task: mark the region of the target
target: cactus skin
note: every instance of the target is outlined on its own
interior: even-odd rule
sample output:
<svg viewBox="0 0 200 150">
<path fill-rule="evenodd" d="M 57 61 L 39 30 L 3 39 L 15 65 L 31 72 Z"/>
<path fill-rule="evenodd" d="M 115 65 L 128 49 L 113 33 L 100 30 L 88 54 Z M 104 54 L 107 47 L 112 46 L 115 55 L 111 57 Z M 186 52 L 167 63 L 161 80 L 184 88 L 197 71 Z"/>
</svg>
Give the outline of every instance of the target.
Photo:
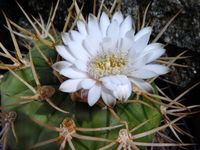
<svg viewBox="0 0 200 150">
<path fill-rule="evenodd" d="M 44 60 L 41 55 L 35 47 L 33 47 L 31 52 L 33 61 L 37 74 L 42 85 L 50 85 L 56 88 L 56 92 L 50 99 L 59 107 L 71 113 L 65 114 L 58 111 L 53 108 L 45 101 L 35 101 L 25 104 L 12 107 L 7 107 L 2 111 L 13 111 L 17 112 L 17 118 L 15 121 L 15 127 L 17 135 L 19 139 L 19 143 L 16 142 L 11 132 L 8 135 L 8 147 L 13 150 L 23 150 L 34 144 L 59 136 L 59 132 L 52 131 L 44 127 L 40 126 L 31 120 L 30 117 L 33 117 L 45 123 L 51 124 L 53 126 L 58 127 L 65 118 L 70 118 L 74 120 L 77 127 L 88 128 L 92 128 L 112 126 L 120 124 L 119 121 L 115 119 L 108 109 L 103 109 L 98 106 L 90 107 L 85 103 L 72 101 L 69 95 L 58 91 L 59 82 L 53 74 L 51 69 Z M 159 126 L 161 119 L 160 113 L 142 104 L 134 103 L 129 103 L 127 104 L 117 104 L 113 109 L 121 119 L 127 122 L 130 130 L 133 128 L 149 119 L 149 122 L 137 130 L 132 134 L 140 133 Z M 7 72 L 2 80 L 0 85 L 1 89 L 1 105 L 5 106 L 21 100 L 13 96 L 30 96 L 34 94 L 20 81 L 9 72 Z M 76 149 L 81 150 L 87 149 L 94 150 L 99 148 L 109 143 L 104 142 L 88 141 L 76 139 L 71 139 Z M 110 131 L 82 132 L 79 134 L 99 137 L 103 137 L 109 139 L 117 139 L 120 128 L 121 129 L 125 127 L 121 127 Z M 29 68 L 21 69 L 15 71 L 19 76 L 35 87 L 35 83 L 30 66 Z M 57 54 L 55 50 L 46 46 L 41 42 L 37 42 L 37 44 L 48 59 L 55 62 Z M 35 149 L 45 149 L 51 150 L 59 149 L 59 142 L 55 142 Z M 151 142 L 154 136 L 153 134 L 136 140 L 142 142 Z M 143 98 L 142 99 L 152 106 L 158 108 L 158 106 Z M 113 145 L 112 149 L 117 149 Z M 66 149 L 69 148 L 67 144 Z"/>
</svg>

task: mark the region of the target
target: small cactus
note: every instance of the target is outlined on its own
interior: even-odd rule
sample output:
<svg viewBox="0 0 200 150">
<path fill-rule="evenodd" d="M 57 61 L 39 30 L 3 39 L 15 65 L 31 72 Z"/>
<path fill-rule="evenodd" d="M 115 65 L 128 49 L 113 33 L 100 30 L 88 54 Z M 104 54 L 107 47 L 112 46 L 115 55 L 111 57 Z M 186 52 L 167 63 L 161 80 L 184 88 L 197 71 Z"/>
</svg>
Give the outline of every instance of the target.
<svg viewBox="0 0 200 150">
<path fill-rule="evenodd" d="M 187 107 L 177 101 L 180 97 L 174 101 L 164 96 L 158 94 L 160 90 L 151 79 L 149 82 L 153 88 L 151 92 L 141 91 L 139 87 L 134 87 L 128 100 L 121 101 L 117 101 L 115 105 L 109 106 L 100 99 L 94 106 L 90 107 L 87 102 L 88 94 L 88 90 L 79 90 L 69 94 L 61 92 L 59 89 L 60 84 L 66 79 L 53 69 L 52 65 L 59 62 L 60 59 L 57 54 L 55 46 L 63 42 L 58 32 L 51 33 L 52 22 L 55 16 L 52 16 L 51 20 L 45 27 L 39 22 L 35 20 L 37 27 L 25 12 L 19 5 L 33 27 L 36 33 L 31 33 L 15 24 L 5 16 L 8 28 L 11 34 L 15 47 L 16 53 L 16 57 L 12 56 L 2 44 L 1 47 L 4 53 L 0 53 L 14 62 L 11 64 L 1 64 L 0 68 L 8 70 L 3 76 L 0 83 L 1 91 L 1 111 L 0 119 L 2 128 L 1 135 L 1 139 L 4 149 L 8 148 L 13 150 L 36 149 L 50 149 L 48 150 L 63 149 L 82 150 L 87 149 L 94 150 L 98 149 L 102 150 L 107 149 L 144 149 L 148 146 L 186 146 L 190 144 L 164 143 L 152 143 L 156 132 L 169 127 L 181 143 L 181 140 L 176 133 L 176 129 L 180 128 L 175 123 L 192 112 L 188 110 L 199 106 L 191 106 Z M 65 25 L 64 30 L 74 26 L 78 19 L 84 20 L 83 16 L 75 0 L 69 10 L 69 14 Z M 28 48 L 28 53 L 22 55 L 13 31 L 11 25 L 19 30 L 18 35 L 22 37 L 28 37 L 29 41 L 29 45 L 24 45 Z M 76 15 L 74 23 L 70 24 L 72 11 L 75 11 Z M 168 115 L 177 116 L 173 121 Z M 54 11 L 56 12 L 59 0 Z M 164 124 L 161 124 L 161 120 L 164 120 Z M 165 62 L 167 65 L 172 63 Z"/>
</svg>

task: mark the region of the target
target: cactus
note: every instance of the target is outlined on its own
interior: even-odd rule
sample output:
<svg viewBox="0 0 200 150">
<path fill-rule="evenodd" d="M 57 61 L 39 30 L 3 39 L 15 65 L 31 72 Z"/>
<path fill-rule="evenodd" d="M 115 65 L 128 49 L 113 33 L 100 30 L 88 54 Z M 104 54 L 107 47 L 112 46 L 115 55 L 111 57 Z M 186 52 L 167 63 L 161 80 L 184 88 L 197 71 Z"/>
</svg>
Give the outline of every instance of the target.
<svg viewBox="0 0 200 150">
<path fill-rule="evenodd" d="M 157 95 L 159 89 L 152 81 L 153 90 L 151 93 L 140 91 L 134 91 L 126 102 L 117 102 L 115 106 L 111 107 L 104 104 L 101 100 L 91 108 L 86 102 L 87 98 L 81 90 L 71 94 L 64 93 L 59 91 L 59 87 L 64 78 L 52 69 L 52 64 L 58 61 L 58 56 L 54 46 L 62 43 L 61 37 L 51 33 L 43 27 L 39 28 L 46 34 L 40 34 L 38 27 L 35 26 L 28 16 L 26 16 L 36 30 L 36 34 L 25 31 L 6 17 L 7 24 L 15 46 L 16 52 L 16 58 L 9 53 L 3 45 L 0 45 L 6 56 L 14 62 L 14 65 L 3 64 L 0 68 L 9 70 L 4 74 L 0 84 L 1 90 L 1 123 L 3 131 L 1 133 L 1 138 L 4 148 L 20 150 L 27 149 L 76 149 L 80 150 L 89 149 L 93 150 L 98 149 L 144 149 L 148 146 L 182 146 L 190 144 L 164 143 L 152 143 L 156 133 L 168 127 L 176 133 L 177 127 L 176 122 L 184 117 L 188 114 L 188 108 L 193 108 L 198 106 L 186 107 L 176 101 L 171 100 L 166 97 Z M 28 37 L 32 40 L 29 41 L 31 46 L 27 46 L 28 50 L 27 54 L 22 55 L 20 51 L 14 34 L 11 25 L 12 25 L 25 34 L 17 34 L 23 37 Z M 68 12 L 73 12 L 75 6 L 77 13 L 77 18 L 83 19 L 75 0 Z M 168 116 L 169 110 L 177 110 L 169 114 L 176 116 L 176 112 L 182 112 L 182 115 L 178 115 L 172 122 Z M 69 24 L 69 19 L 66 20 L 65 29 Z M 161 120 L 164 120 L 165 124 L 160 124 Z M 182 140 L 175 133 L 178 140 Z M 58 2 L 54 11 L 56 13 Z M 51 26 L 51 20 L 47 26 Z M 23 12 L 27 15 L 24 11 L 20 6 Z M 42 25 L 38 22 L 38 26 Z M 53 20 L 54 16 L 50 19 Z"/>
</svg>

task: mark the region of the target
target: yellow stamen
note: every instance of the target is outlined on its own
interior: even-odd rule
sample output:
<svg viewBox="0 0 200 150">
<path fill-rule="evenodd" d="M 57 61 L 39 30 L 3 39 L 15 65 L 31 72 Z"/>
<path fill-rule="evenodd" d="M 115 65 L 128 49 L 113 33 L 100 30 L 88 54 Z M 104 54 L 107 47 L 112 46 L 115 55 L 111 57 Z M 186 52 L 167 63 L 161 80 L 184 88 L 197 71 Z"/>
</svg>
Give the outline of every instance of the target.
<svg viewBox="0 0 200 150">
<path fill-rule="evenodd" d="M 104 76 L 109 75 L 114 75 L 121 74 L 123 71 L 127 66 L 128 62 L 127 55 L 123 53 L 109 53 L 105 54 L 99 55 L 96 57 L 91 61 L 90 62 L 88 66 L 89 66 L 88 70 L 89 70 L 88 72 L 90 76 L 96 79 L 98 79 Z"/>
</svg>

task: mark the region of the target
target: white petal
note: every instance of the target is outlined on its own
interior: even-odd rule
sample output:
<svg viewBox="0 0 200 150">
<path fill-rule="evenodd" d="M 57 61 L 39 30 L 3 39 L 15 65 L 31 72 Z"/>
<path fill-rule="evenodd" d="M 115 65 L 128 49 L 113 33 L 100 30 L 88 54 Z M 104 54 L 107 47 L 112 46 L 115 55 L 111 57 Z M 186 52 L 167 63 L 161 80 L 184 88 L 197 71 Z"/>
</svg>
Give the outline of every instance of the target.
<svg viewBox="0 0 200 150">
<path fill-rule="evenodd" d="M 104 38 L 106 36 L 106 32 L 108 27 L 110 23 L 110 21 L 106 13 L 104 12 L 103 12 L 100 18 L 100 28 Z"/>
<path fill-rule="evenodd" d="M 152 30 L 152 28 L 150 27 L 146 27 L 142 29 L 135 35 L 133 45 L 133 48 L 134 46 L 136 50 L 139 51 L 143 50 L 147 45 L 149 41 Z"/>
<path fill-rule="evenodd" d="M 152 44 L 148 44 L 143 51 L 145 53 L 151 51 L 153 51 L 155 49 L 163 49 L 164 45 L 160 43 L 150 43 Z"/>
<path fill-rule="evenodd" d="M 94 86 L 94 84 L 97 82 L 95 80 L 89 79 L 85 79 L 80 83 L 82 84 L 80 84 L 83 89 L 89 89 Z"/>
<path fill-rule="evenodd" d="M 116 20 L 120 26 L 120 24 L 121 24 L 123 20 L 123 16 L 121 12 L 122 11 L 119 11 L 115 12 L 112 18 L 112 21 Z"/>
<path fill-rule="evenodd" d="M 77 31 L 73 30 L 69 32 L 70 35 L 73 41 L 75 41 L 79 43 L 82 43 L 83 38 L 84 40 L 84 35 L 81 34 Z"/>
<path fill-rule="evenodd" d="M 136 70 L 142 68 L 145 64 L 146 66 L 146 60 L 148 60 L 149 56 L 150 55 L 139 56 L 138 53 L 137 54 L 133 48 L 131 49 L 130 49 L 129 53 L 128 57 L 129 55 L 129 65 L 131 69 L 132 70 Z"/>
<path fill-rule="evenodd" d="M 132 47 L 129 52 L 129 60 L 132 64 L 132 68 L 136 69 L 140 68 L 149 63 L 154 61 L 160 57 L 165 51 L 166 50 L 161 48 L 157 49 L 152 49 L 151 51 L 147 51 L 143 53 L 144 52 L 139 53 Z"/>
<path fill-rule="evenodd" d="M 69 33 L 65 32 L 64 32 L 60 34 L 62 35 L 61 36 L 64 43 L 65 45 L 69 44 L 67 43 L 72 41 L 72 40 L 70 36 L 69 37 Z"/>
<path fill-rule="evenodd" d="M 56 48 L 56 50 L 60 56 L 61 56 L 66 60 L 70 62 L 74 62 L 75 58 L 69 53 L 69 50 L 66 46 L 62 45 L 58 45 L 54 47 Z"/>
<path fill-rule="evenodd" d="M 119 79 L 114 76 L 107 76 L 100 79 L 100 80 L 105 87 L 110 90 L 113 91 L 116 89 L 116 83 L 117 85 L 120 84 L 120 81 L 118 80 Z"/>
<path fill-rule="evenodd" d="M 88 34 L 90 35 L 97 40 L 101 40 L 102 38 L 102 34 L 101 33 L 99 24 L 97 19 L 94 15 L 90 14 L 89 13 L 88 22 L 88 27 L 87 25 Z"/>
<path fill-rule="evenodd" d="M 115 49 L 115 44 L 111 42 L 114 42 L 110 39 L 112 38 L 106 37 L 104 38 L 103 39 L 101 44 L 102 44 L 103 51 L 106 51 L 104 52 L 109 51 L 111 50 L 111 51 Z"/>
<path fill-rule="evenodd" d="M 132 40 L 128 39 L 130 38 L 123 37 L 125 38 L 121 39 L 121 43 L 120 48 L 122 51 L 127 52 L 131 49 L 132 45 Z"/>
<path fill-rule="evenodd" d="M 83 72 L 80 71 L 80 70 L 73 68 L 67 68 L 69 69 L 64 69 L 60 71 L 60 74 L 69 78 L 75 79 L 82 78 L 87 78 L 87 74 Z"/>
<path fill-rule="evenodd" d="M 131 29 L 132 30 L 127 31 L 125 35 L 125 37 L 131 40 L 132 42 L 134 39 L 135 34 L 134 36 L 135 32 Z"/>
<path fill-rule="evenodd" d="M 124 37 L 126 33 L 132 29 L 132 17 L 131 16 L 127 16 L 121 24 L 120 27 L 120 37 Z"/>
<path fill-rule="evenodd" d="M 69 68 L 72 64 L 66 61 L 61 61 L 54 63 L 52 66 L 52 68 L 58 72 L 62 71 L 61 70 Z"/>
<path fill-rule="evenodd" d="M 101 95 L 101 87 L 99 85 L 95 85 L 89 90 L 88 95 L 88 104 L 91 106 L 93 106 L 99 99 Z"/>
<path fill-rule="evenodd" d="M 99 42 L 95 39 L 89 36 L 83 41 L 82 46 L 83 44 L 83 46 L 87 51 L 90 55 L 95 56 L 99 50 L 100 49 Z"/>
<path fill-rule="evenodd" d="M 107 36 L 111 38 L 112 42 L 111 44 L 115 44 L 113 46 L 115 47 L 117 43 L 117 41 L 119 38 L 119 28 L 120 30 L 118 22 L 115 20 L 113 21 L 112 21 L 108 28 L 107 32 Z"/>
<path fill-rule="evenodd" d="M 140 69 L 132 72 L 131 71 L 131 76 L 137 78 L 143 79 L 147 79 L 158 76 L 159 75 L 154 72 L 143 68 Z"/>
<path fill-rule="evenodd" d="M 117 75 L 115 76 L 111 76 L 102 78 L 101 80 L 103 85 L 112 92 L 114 96 L 118 99 L 123 100 L 127 100 L 128 98 L 131 94 L 131 84 L 129 80 L 126 76 L 122 75 Z"/>
<path fill-rule="evenodd" d="M 77 91 L 81 88 L 80 83 L 82 80 L 83 79 L 70 79 L 68 80 L 63 82 L 59 88 L 59 90 L 64 91 L 62 92 L 67 92 L 71 93 Z"/>
<path fill-rule="evenodd" d="M 137 57 L 138 58 L 139 55 L 138 55 L 137 51 L 134 47 L 131 47 L 130 51 L 129 49 L 129 55 L 128 55 L 130 60 L 133 60 L 133 63 Z"/>
<path fill-rule="evenodd" d="M 113 95 L 118 99 L 122 101 L 124 101 L 128 100 L 128 99 L 130 96 L 132 92 L 132 88 L 131 83 L 127 77 L 125 76 L 121 76 L 117 78 L 119 78 L 120 81 L 121 79 L 121 84 L 119 85 L 115 85 L 117 86 L 115 91 L 113 91 Z"/>
<path fill-rule="evenodd" d="M 121 85 L 122 83 L 123 81 L 124 83 L 124 76 L 122 75 L 117 75 L 113 76 L 109 76 L 109 78 L 110 82 L 114 84 L 115 85 Z"/>
<path fill-rule="evenodd" d="M 146 41 L 146 44 L 148 42 L 152 31 L 152 28 L 150 27 L 146 27 L 142 29 L 141 29 L 135 36 L 134 40 L 136 41 L 141 39 L 142 38 L 143 39 L 145 37 L 144 41 Z"/>
<path fill-rule="evenodd" d="M 169 68 L 163 65 L 155 64 L 150 64 L 146 65 L 142 68 L 153 72 L 154 72 L 158 75 L 160 75 L 165 74 L 169 72 Z"/>
<path fill-rule="evenodd" d="M 74 64 L 78 70 L 85 72 L 87 72 L 87 64 L 84 62 L 80 60 L 76 60 L 75 59 Z"/>
<path fill-rule="evenodd" d="M 149 63 L 156 60 L 157 59 L 165 53 L 165 49 L 160 49 L 162 48 L 158 49 L 152 49 L 154 50 L 147 52 L 149 53 L 145 53 L 146 57 L 147 55 L 148 57 L 145 62 L 148 63 Z"/>
<path fill-rule="evenodd" d="M 145 80 L 133 78 L 129 78 L 133 84 L 141 90 L 144 91 L 152 91 L 152 87 L 149 83 L 144 81 Z"/>
<path fill-rule="evenodd" d="M 83 21 L 79 20 L 77 22 L 77 26 L 80 33 L 84 35 L 87 35 L 86 25 Z"/>
<path fill-rule="evenodd" d="M 111 107 L 115 105 L 116 103 L 116 98 L 113 96 L 112 95 L 109 90 L 105 89 L 107 88 L 102 88 L 102 94 L 101 92 L 102 98 L 103 100 L 106 105 Z"/>
<path fill-rule="evenodd" d="M 155 60 L 165 53 L 165 49 L 164 49 L 162 44 L 158 43 L 152 43 L 148 45 L 147 45 L 143 51 L 141 51 L 139 55 L 142 56 L 148 56 L 148 57 L 145 62 L 147 63 L 151 62 Z"/>
<path fill-rule="evenodd" d="M 68 46 L 70 51 L 73 55 L 74 57 L 85 62 L 87 62 L 89 57 L 89 55 L 85 49 L 84 49 L 82 45 L 76 42 L 72 42 L 68 43 Z"/>
</svg>

